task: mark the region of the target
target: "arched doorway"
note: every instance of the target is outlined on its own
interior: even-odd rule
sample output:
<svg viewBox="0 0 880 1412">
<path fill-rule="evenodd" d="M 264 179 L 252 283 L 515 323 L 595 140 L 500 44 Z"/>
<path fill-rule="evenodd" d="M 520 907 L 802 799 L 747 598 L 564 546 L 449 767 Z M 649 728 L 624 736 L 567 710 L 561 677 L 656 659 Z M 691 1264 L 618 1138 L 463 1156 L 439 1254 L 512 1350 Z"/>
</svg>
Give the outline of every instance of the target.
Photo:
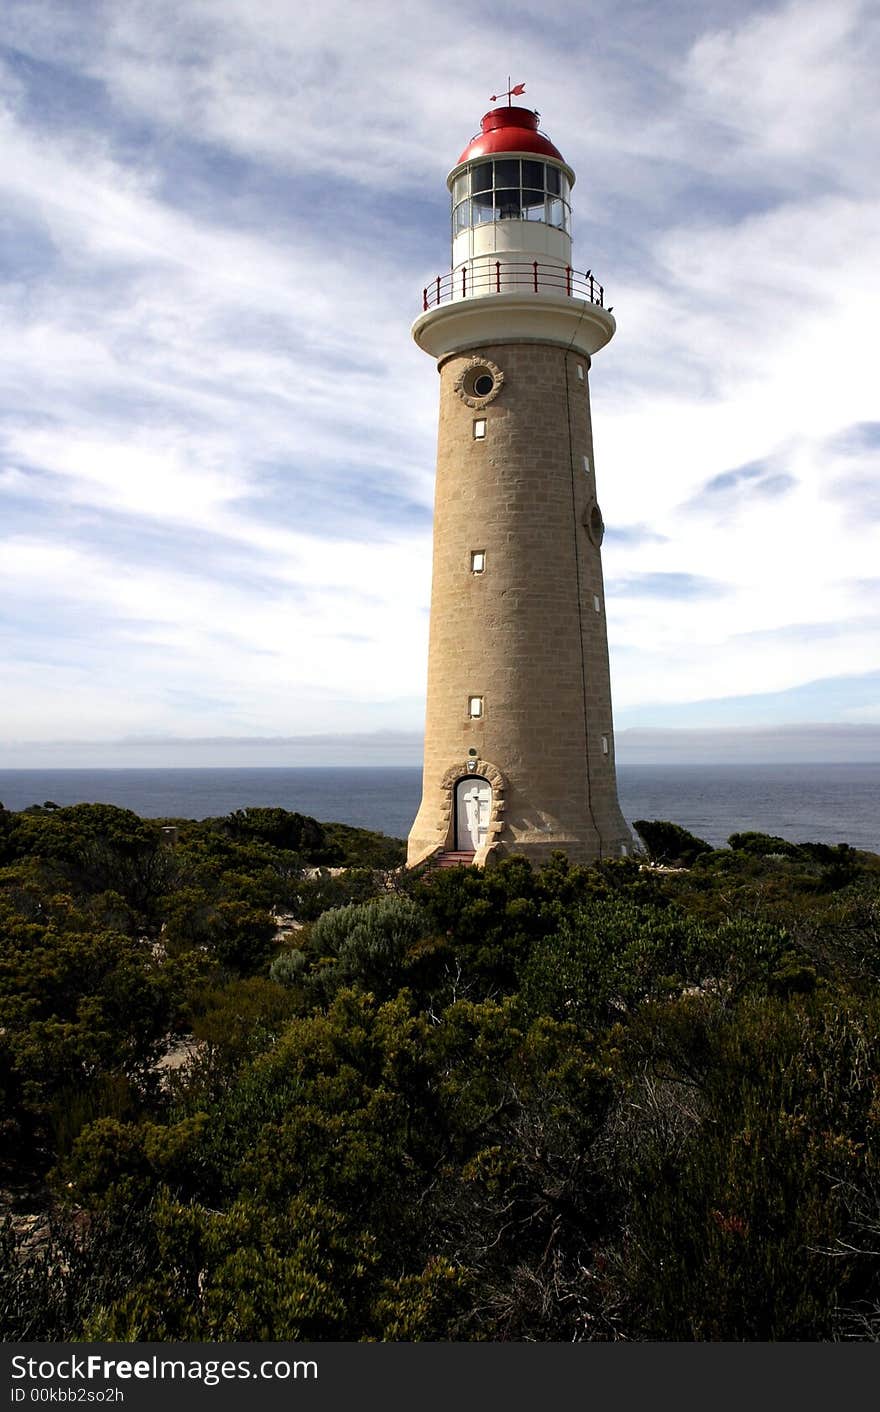
<svg viewBox="0 0 880 1412">
<path fill-rule="evenodd" d="M 487 779 L 480 777 L 471 776 L 458 780 L 455 790 L 455 850 L 466 852 L 477 851 L 485 842 L 490 821 L 492 800 L 492 787 Z"/>
</svg>

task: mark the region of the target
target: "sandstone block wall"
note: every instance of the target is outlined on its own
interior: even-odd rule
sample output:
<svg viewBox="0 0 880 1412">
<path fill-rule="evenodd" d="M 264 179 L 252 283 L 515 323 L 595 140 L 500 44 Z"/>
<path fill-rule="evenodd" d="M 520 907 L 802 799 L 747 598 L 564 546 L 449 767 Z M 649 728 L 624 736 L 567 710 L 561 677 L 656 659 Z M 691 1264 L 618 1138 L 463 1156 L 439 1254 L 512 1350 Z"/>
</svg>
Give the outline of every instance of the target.
<svg viewBox="0 0 880 1412">
<path fill-rule="evenodd" d="M 409 858 L 413 864 L 437 848 L 454 847 L 448 804 L 448 783 L 458 768 L 465 775 L 469 756 L 491 764 L 505 780 L 503 812 L 493 819 L 492 853 L 521 852 L 537 862 L 563 848 L 574 862 L 619 855 L 632 841 L 617 801 L 606 624 L 588 389 L 588 359 L 550 344 L 518 342 L 488 345 L 448 357 L 440 366 L 441 381 L 423 797 L 410 837 Z M 497 395 L 483 407 L 460 395 L 461 375 L 476 355 L 498 366 L 505 376 Z M 472 720 L 467 710 L 471 696 L 483 697 L 483 716 Z M 485 571 L 471 572 L 472 552 L 485 552 Z M 486 419 L 486 437 L 474 438 L 475 418 Z"/>
</svg>

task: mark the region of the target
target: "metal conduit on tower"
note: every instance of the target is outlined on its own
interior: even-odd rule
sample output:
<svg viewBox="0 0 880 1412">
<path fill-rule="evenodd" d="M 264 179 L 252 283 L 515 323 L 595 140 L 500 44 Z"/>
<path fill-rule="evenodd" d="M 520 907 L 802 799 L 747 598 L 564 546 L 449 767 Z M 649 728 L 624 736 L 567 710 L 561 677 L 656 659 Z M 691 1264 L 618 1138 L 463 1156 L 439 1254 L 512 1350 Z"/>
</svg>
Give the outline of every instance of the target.
<svg viewBox="0 0 880 1412">
<path fill-rule="evenodd" d="M 617 799 L 601 546 L 604 528 L 596 497 L 588 381 L 591 356 L 612 338 L 616 325 L 595 275 L 572 269 L 570 202 L 575 175 L 528 109 L 507 105 L 490 111 L 447 179 L 452 199 L 452 270 L 427 284 L 412 336 L 436 360 L 441 380 L 423 791 L 421 805 L 409 837 L 408 862 L 474 862 L 477 866 L 514 852 L 540 864 L 558 849 L 578 863 L 628 853 L 632 842 Z"/>
</svg>

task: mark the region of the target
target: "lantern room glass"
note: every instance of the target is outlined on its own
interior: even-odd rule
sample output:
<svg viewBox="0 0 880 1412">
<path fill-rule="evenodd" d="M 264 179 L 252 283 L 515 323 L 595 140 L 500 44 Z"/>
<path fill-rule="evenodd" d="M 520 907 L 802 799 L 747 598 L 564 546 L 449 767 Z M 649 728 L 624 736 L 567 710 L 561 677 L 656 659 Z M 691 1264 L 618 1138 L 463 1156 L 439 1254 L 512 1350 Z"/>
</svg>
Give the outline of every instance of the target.
<svg viewBox="0 0 880 1412">
<path fill-rule="evenodd" d="M 455 178 L 452 189 L 453 213 L 453 237 L 472 226 L 509 219 L 539 221 L 570 232 L 570 185 L 565 173 L 551 164 L 528 159 L 505 158 L 479 161 Z"/>
</svg>

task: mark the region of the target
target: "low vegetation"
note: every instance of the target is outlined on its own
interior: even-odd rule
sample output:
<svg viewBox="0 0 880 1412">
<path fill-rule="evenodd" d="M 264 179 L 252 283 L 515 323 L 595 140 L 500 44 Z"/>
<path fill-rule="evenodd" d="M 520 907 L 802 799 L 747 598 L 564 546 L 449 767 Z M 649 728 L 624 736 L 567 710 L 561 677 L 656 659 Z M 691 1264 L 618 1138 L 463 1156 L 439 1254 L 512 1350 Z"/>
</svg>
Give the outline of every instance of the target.
<svg viewBox="0 0 880 1412">
<path fill-rule="evenodd" d="M 0 809 L 0 1143 L 5 1220 L 0 1228 L 0 1320 L 7 1340 L 593 1340 L 880 1340 L 880 857 L 858 851 L 740 832 L 720 851 L 666 821 L 638 821 L 647 856 L 580 869 L 558 856 L 539 873 L 515 857 L 484 874 L 467 869 L 405 874 L 398 841 L 276 809 L 244 809 L 222 819 L 146 821 L 110 805 L 44 806 L 14 814 Z"/>
</svg>

